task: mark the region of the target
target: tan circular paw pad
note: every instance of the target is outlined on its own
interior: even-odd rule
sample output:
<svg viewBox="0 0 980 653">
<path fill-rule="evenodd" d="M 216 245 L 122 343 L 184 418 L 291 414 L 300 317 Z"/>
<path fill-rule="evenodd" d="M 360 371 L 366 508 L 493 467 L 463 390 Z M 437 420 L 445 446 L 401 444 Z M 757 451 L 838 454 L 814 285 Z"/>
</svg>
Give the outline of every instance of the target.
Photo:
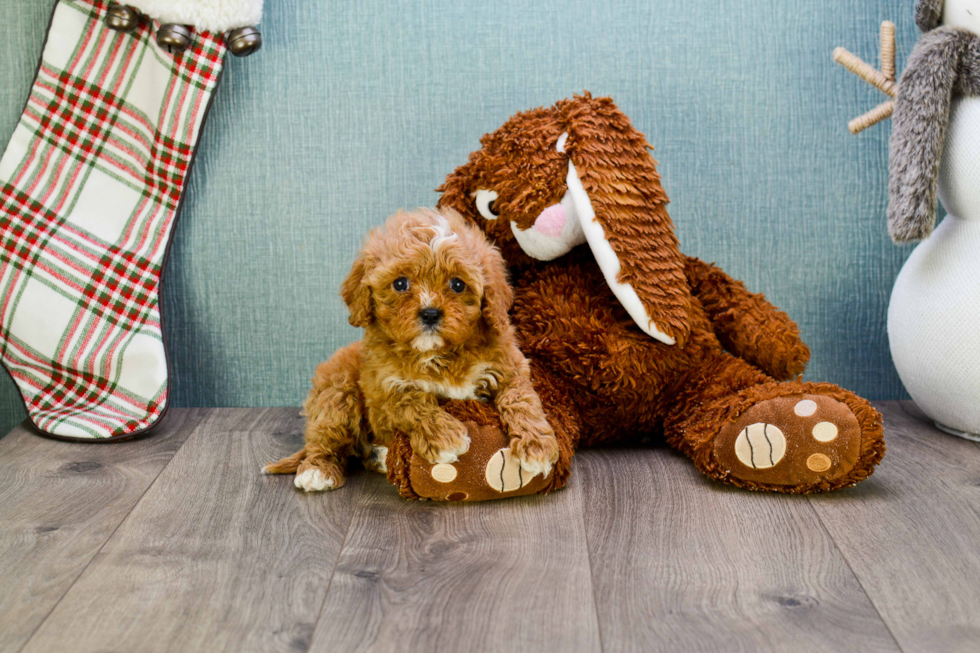
<svg viewBox="0 0 980 653">
<path fill-rule="evenodd" d="M 795 414 L 802 417 L 808 417 L 813 415 L 817 409 L 817 404 L 812 400 L 808 399 L 804 399 L 797 402 L 794 407 Z"/>
<path fill-rule="evenodd" d="M 833 441 L 838 435 L 838 428 L 834 423 L 825 421 L 817 424 L 813 427 L 812 432 L 813 437 L 818 441 L 824 443 Z"/>
<path fill-rule="evenodd" d="M 735 444 L 735 453 L 740 462 L 749 467 L 756 469 L 764 469 L 772 467 L 779 463 L 785 454 L 786 448 L 786 440 L 779 428 L 771 424 L 763 423 L 755 423 L 744 428 L 737 437 Z"/>
<path fill-rule="evenodd" d="M 808 457 L 806 464 L 809 469 L 815 472 L 824 472 L 830 469 L 832 465 L 832 460 L 826 455 L 819 452 Z"/>
<path fill-rule="evenodd" d="M 457 471 L 454 465 L 443 463 L 433 465 L 431 472 L 432 478 L 438 482 L 443 483 L 449 483 L 456 479 L 457 475 Z"/>
<path fill-rule="evenodd" d="M 798 394 L 762 400 L 748 409 L 732 423 L 723 427 L 715 440 L 714 451 L 717 461 L 732 477 L 754 483 L 789 486 L 821 482 L 843 476 L 857 464 L 860 452 L 861 432 L 857 419 L 846 405 L 830 397 L 812 394 Z"/>
<path fill-rule="evenodd" d="M 533 477 L 522 469 L 519 461 L 509 448 L 502 448 L 489 459 L 486 468 L 485 475 L 488 485 L 499 492 L 510 492 L 524 487 Z"/>
</svg>

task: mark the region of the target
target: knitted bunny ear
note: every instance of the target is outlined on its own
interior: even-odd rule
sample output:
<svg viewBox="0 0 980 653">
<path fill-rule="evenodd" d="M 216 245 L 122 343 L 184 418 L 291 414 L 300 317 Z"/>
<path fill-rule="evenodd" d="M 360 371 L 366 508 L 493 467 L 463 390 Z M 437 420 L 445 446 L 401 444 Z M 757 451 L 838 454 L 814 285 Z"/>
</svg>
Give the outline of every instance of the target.
<svg viewBox="0 0 980 653">
<path fill-rule="evenodd" d="M 969 51 L 973 35 L 963 30 L 944 28 L 925 33 L 914 48 L 900 82 L 895 106 L 889 152 L 889 195 L 888 220 L 889 232 L 896 243 L 922 240 L 930 235 L 935 224 L 937 203 L 937 180 L 942 158 L 953 95 L 961 62 Z"/>
<path fill-rule="evenodd" d="M 939 26 L 941 22 L 944 0 L 917 0 L 915 8 L 915 21 L 921 31 L 926 32 L 930 31 Z"/>
<path fill-rule="evenodd" d="M 589 245 L 611 289 L 638 326 L 650 336 L 666 344 L 683 346 L 689 333 L 690 290 L 683 272 L 683 264 L 672 223 L 666 209 L 667 199 L 645 137 L 633 128 L 629 120 L 608 97 L 595 99 L 587 93 L 556 104 L 556 109 L 568 133 L 560 145 L 569 157 L 568 186 Z"/>
</svg>

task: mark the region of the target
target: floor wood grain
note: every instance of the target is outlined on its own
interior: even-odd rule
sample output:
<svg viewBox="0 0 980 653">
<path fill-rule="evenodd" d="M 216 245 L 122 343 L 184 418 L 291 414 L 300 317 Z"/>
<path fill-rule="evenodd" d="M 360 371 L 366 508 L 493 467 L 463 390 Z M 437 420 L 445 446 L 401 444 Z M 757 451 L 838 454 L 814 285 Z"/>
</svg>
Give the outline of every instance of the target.
<svg viewBox="0 0 980 653">
<path fill-rule="evenodd" d="M 0 440 L 0 618 L 0 651 L 17 651 L 44 620 L 159 475 L 203 417 L 203 410 L 172 409 L 157 434 L 134 442 L 107 445 L 66 443 L 42 438 L 22 425 Z"/>
<path fill-rule="evenodd" d="M 24 652 L 49 651 L 69 643 L 70 651 L 306 651 L 351 517 L 354 501 L 362 492 L 360 478 L 353 479 L 346 492 L 329 495 L 306 495 L 293 488 L 291 477 L 261 475 L 261 465 L 300 447 L 302 424 L 296 409 L 217 409 L 197 428 L 152 488 L 26 646 Z"/>
<path fill-rule="evenodd" d="M 354 469 L 347 487 L 333 493 L 306 495 L 292 488 L 292 478 L 260 475 L 260 465 L 300 446 L 302 422 L 295 409 L 217 409 L 174 412 L 161 433 L 142 442 L 105 446 L 56 444 L 19 429 L 0 442 L 0 650 L 5 651 L 383 651 L 811 651 L 980 651 L 980 446 L 942 434 L 895 403 L 877 404 L 885 414 L 889 451 L 875 476 L 856 488 L 827 495 L 800 497 L 750 493 L 720 486 L 702 478 L 685 458 L 665 448 L 581 451 L 568 489 L 554 495 L 480 504 L 451 505 L 401 500 L 383 477 Z"/>
<path fill-rule="evenodd" d="M 896 402 L 877 406 L 884 413 L 888 451 L 873 479 L 840 496 L 816 496 L 809 499 L 905 653 L 942 651 L 947 653 L 980 651 L 980 445 L 943 433 Z"/>
<path fill-rule="evenodd" d="M 377 478 L 360 502 L 310 649 L 315 652 L 388 651 L 454 652 L 459 651 L 599 651 L 600 647 L 582 520 L 581 483 L 575 480 L 560 493 L 491 503 L 455 505 L 421 502 L 393 501 L 383 479 Z"/>
<path fill-rule="evenodd" d="M 688 460 L 670 451 L 624 449 L 589 452 L 577 460 L 577 469 L 586 491 L 586 529 L 592 560 L 592 572 L 604 651 L 827 651 L 898 651 L 896 644 L 805 498 L 745 492 L 715 484 L 698 475 Z"/>
</svg>

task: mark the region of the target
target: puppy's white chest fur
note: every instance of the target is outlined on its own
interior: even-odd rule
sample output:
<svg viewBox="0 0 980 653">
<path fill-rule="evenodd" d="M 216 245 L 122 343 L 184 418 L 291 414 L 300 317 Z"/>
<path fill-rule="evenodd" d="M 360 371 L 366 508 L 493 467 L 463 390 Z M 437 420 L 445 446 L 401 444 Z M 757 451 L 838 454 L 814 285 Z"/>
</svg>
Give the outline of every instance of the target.
<svg viewBox="0 0 980 653">
<path fill-rule="evenodd" d="M 442 399 L 464 400 L 479 399 L 478 391 L 497 388 L 498 379 L 490 370 L 490 364 L 483 363 L 472 366 L 468 374 L 462 379 L 453 384 L 447 379 L 422 378 L 418 379 L 407 379 L 393 374 L 382 383 L 388 390 L 401 391 L 412 389 L 419 390 Z"/>
<path fill-rule="evenodd" d="M 473 383 L 457 386 L 436 382 L 420 380 L 413 383 L 416 388 L 439 398 L 461 400 L 476 399 L 477 384 Z"/>
</svg>

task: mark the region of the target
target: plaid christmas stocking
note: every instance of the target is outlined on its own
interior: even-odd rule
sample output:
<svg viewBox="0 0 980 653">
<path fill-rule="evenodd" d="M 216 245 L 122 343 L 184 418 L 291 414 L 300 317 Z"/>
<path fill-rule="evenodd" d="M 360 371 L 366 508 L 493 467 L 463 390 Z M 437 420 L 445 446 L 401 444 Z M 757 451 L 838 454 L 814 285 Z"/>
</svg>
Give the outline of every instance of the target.
<svg viewBox="0 0 980 653">
<path fill-rule="evenodd" d="M 107 28 L 104 21 L 110 6 L 105 0 L 60 0 L 56 5 L 37 75 L 23 114 L 0 161 L 0 358 L 20 391 L 31 421 L 43 434 L 66 439 L 123 438 L 137 435 L 156 425 L 168 407 L 168 366 L 162 331 L 159 296 L 161 274 L 199 136 L 222 69 L 226 47 L 222 35 L 183 26 L 190 45 L 183 51 L 156 43 L 161 24 L 134 11 L 137 21 L 123 32 Z"/>
</svg>

